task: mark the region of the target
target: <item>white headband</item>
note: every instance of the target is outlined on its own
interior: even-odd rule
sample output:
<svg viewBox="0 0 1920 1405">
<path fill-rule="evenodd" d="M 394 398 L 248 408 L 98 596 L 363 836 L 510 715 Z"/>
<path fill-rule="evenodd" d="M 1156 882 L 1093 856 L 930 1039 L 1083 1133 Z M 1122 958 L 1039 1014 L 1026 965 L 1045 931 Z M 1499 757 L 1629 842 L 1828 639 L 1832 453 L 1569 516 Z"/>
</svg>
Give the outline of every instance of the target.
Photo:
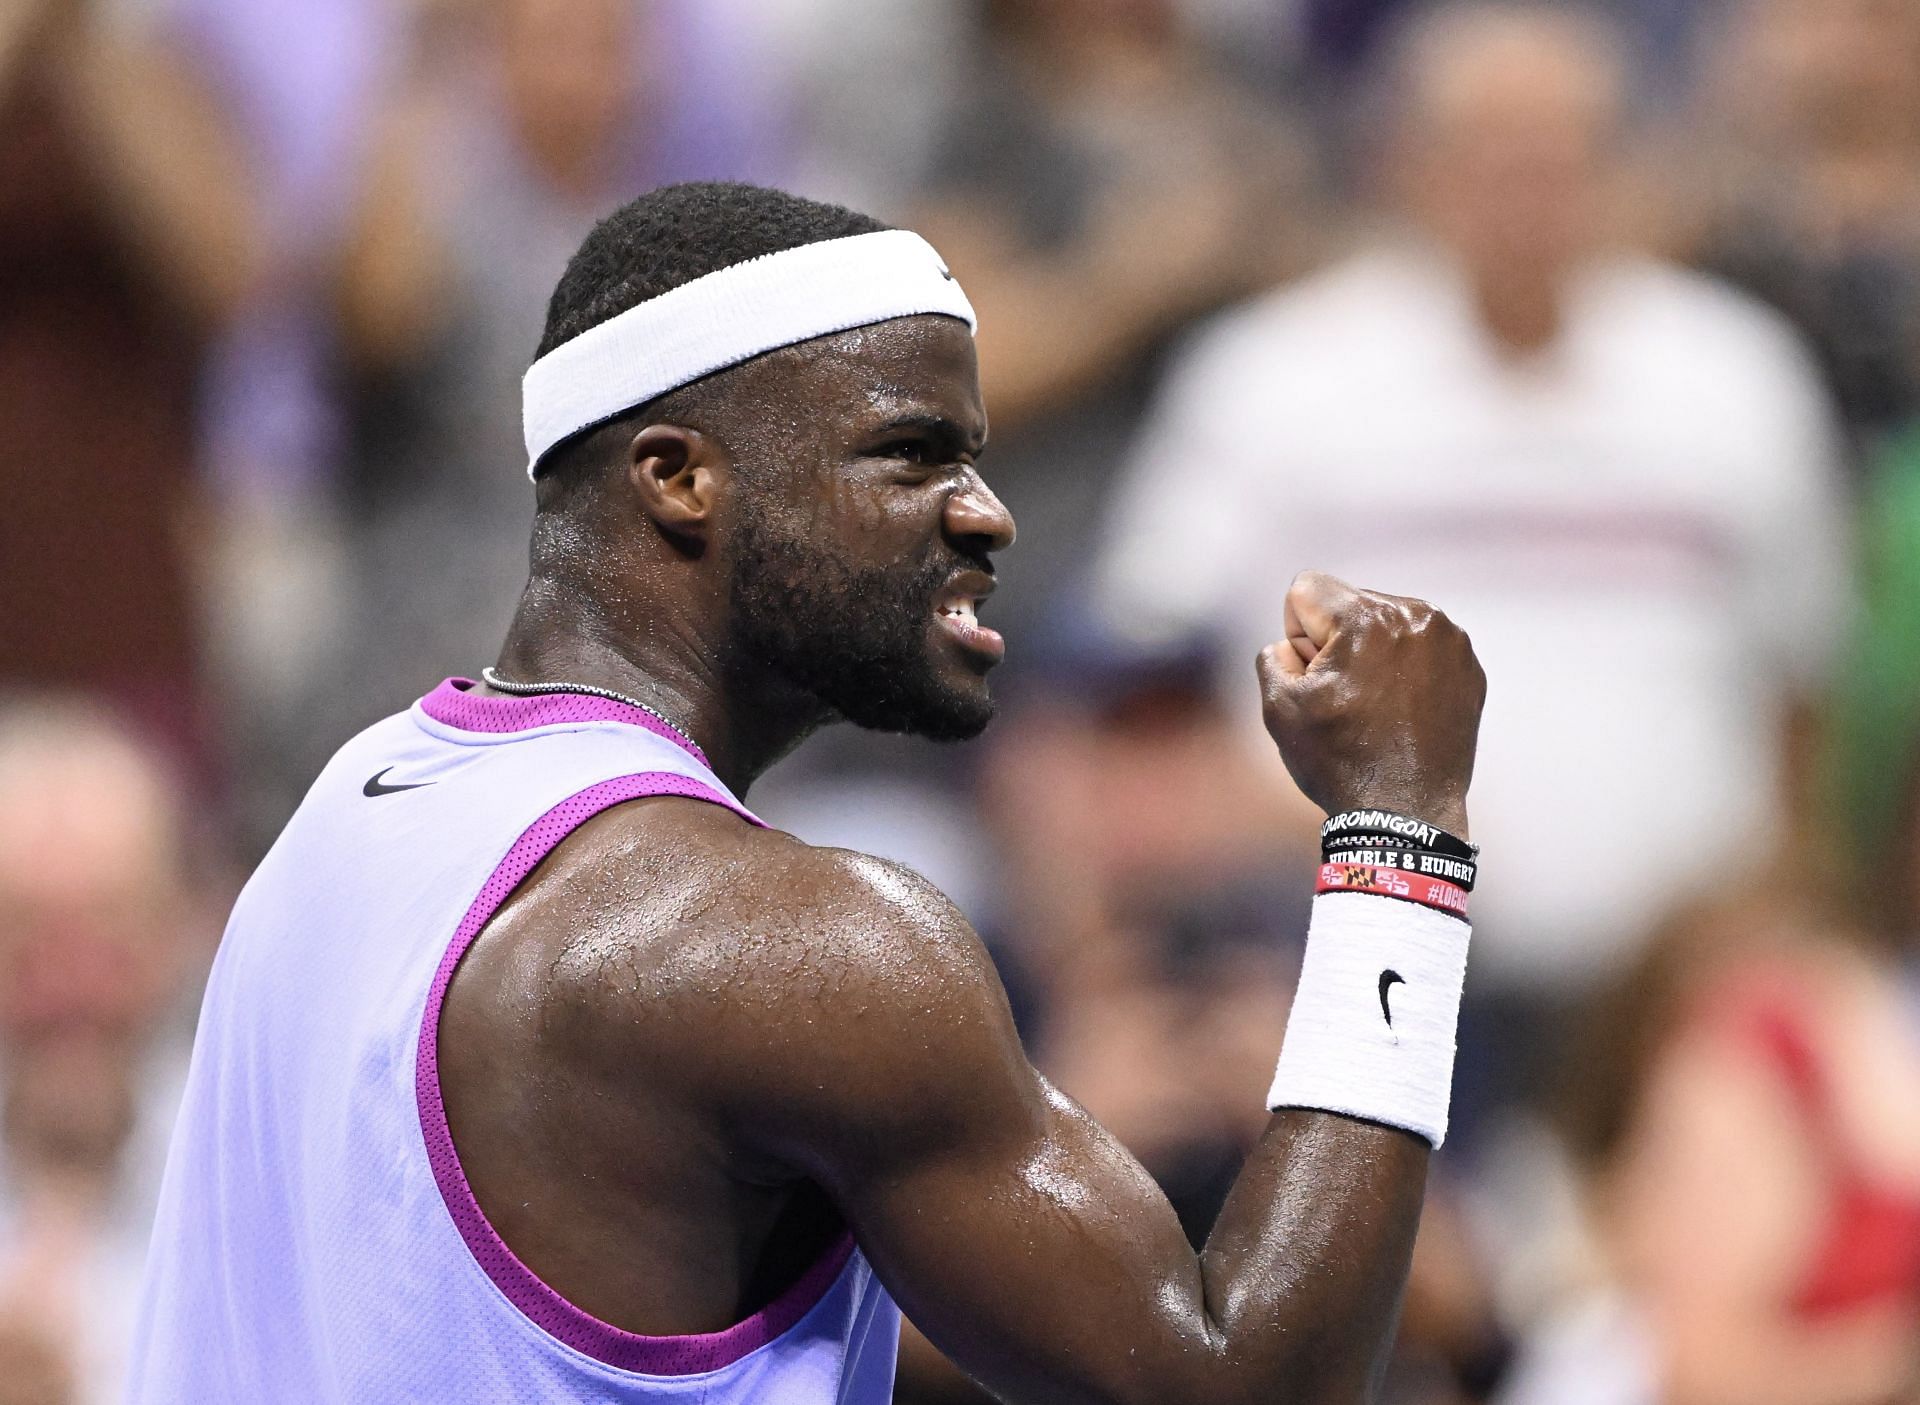
<svg viewBox="0 0 1920 1405">
<path fill-rule="evenodd" d="M 829 334 L 908 315 L 943 314 L 964 320 L 972 331 L 977 320 L 968 299 L 933 247 L 911 231 L 889 230 L 818 242 L 752 259 L 693 280 L 618 315 L 553 349 L 533 363 L 523 380 L 523 420 L 530 478 L 540 458 L 562 440 L 709 374 L 782 347 Z"/>
</svg>

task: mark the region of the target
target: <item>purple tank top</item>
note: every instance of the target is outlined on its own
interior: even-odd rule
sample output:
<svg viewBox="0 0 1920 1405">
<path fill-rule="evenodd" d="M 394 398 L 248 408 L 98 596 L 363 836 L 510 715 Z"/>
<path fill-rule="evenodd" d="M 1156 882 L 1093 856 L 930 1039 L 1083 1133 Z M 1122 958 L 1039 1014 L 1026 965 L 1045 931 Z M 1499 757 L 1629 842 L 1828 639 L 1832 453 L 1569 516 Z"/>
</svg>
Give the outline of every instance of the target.
<svg viewBox="0 0 1920 1405">
<path fill-rule="evenodd" d="M 128 1397 L 136 1405 L 276 1401 L 337 1405 L 433 1401 L 700 1402 L 704 1405 L 885 1405 L 891 1398 L 899 1313 L 849 1236 L 771 1305 L 724 1332 L 684 1337 L 639 1337 L 590 1316 L 545 1285 L 492 1230 L 464 1177 L 440 1097 L 436 1046 L 439 1009 L 457 961 L 517 884 L 576 826 L 609 806 L 644 796 L 678 794 L 725 806 L 758 824 L 697 754 L 644 711 L 580 695 L 475 697 L 467 680 L 449 680 L 407 712 L 375 725 L 337 752 L 237 901 L 211 975 L 156 1219 Z"/>
</svg>

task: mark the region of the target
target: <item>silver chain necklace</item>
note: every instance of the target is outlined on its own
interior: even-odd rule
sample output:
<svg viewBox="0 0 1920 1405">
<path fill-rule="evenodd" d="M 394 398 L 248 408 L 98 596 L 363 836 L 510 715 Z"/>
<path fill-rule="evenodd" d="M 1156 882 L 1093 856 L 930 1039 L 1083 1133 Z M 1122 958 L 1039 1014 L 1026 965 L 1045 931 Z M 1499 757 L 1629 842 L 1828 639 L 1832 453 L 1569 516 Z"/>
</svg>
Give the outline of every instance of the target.
<svg viewBox="0 0 1920 1405">
<path fill-rule="evenodd" d="M 503 693 L 519 696 L 533 696 L 549 694 L 575 694 L 595 697 L 620 703 L 640 710 L 655 718 L 697 753 L 699 749 L 687 732 L 658 709 L 629 695 L 598 686 L 559 681 L 530 683 L 514 682 L 502 678 L 494 667 L 488 666 L 481 670 L 482 681 L 489 687 Z"/>
</svg>

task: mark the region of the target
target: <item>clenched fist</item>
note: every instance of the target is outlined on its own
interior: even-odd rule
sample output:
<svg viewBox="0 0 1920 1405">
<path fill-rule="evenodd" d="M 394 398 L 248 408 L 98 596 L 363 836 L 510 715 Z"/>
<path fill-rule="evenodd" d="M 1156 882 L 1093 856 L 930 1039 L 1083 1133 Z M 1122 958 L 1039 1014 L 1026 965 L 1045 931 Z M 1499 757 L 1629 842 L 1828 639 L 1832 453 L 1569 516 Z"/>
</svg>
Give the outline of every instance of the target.
<svg viewBox="0 0 1920 1405">
<path fill-rule="evenodd" d="M 1356 589 L 1333 577 L 1309 571 L 1296 577 L 1285 599 L 1285 639 L 1262 650 L 1257 662 L 1266 724 L 1300 790 L 1329 813 L 1375 807 L 1411 815 L 1465 838 L 1467 831 L 1465 798 L 1472 775 L 1486 680 L 1466 634 L 1426 602 Z"/>
</svg>

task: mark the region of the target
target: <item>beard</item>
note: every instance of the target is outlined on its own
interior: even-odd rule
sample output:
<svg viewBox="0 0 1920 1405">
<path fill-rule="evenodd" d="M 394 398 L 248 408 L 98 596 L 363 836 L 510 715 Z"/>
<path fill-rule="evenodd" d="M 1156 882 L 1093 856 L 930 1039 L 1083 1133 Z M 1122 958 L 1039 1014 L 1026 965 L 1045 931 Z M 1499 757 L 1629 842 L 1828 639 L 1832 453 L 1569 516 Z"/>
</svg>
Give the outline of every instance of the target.
<svg viewBox="0 0 1920 1405">
<path fill-rule="evenodd" d="M 739 523 L 730 593 L 735 643 L 745 658 L 813 698 L 840 719 L 871 730 L 905 733 L 940 741 L 972 739 L 984 729 L 996 710 L 982 677 L 962 686 L 942 679 L 932 635 L 935 594 L 961 569 L 992 569 L 984 557 L 962 554 L 941 543 L 925 561 L 877 565 L 855 564 L 828 546 L 778 535 L 756 513 Z"/>
</svg>

